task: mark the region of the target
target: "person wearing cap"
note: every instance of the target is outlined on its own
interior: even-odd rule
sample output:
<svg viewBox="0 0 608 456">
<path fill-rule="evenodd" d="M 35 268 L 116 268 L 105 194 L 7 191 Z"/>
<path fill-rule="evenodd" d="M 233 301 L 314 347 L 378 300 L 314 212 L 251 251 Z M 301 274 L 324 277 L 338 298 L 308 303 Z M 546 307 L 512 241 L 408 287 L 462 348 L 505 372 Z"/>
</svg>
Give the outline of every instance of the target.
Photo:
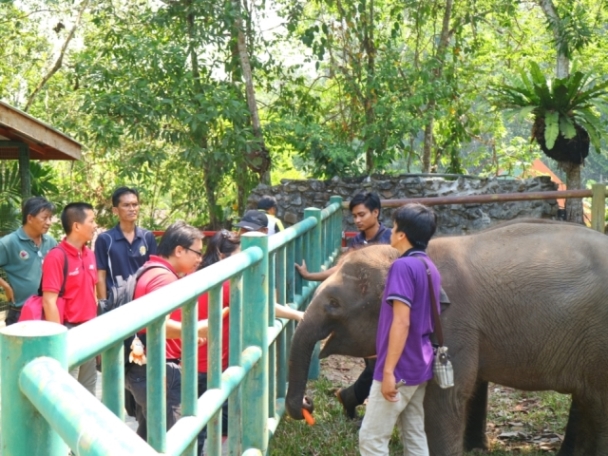
<svg viewBox="0 0 608 456">
<path fill-rule="evenodd" d="M 268 218 L 268 234 L 271 235 L 279 232 L 285 230 L 282 221 L 276 216 L 277 210 L 277 201 L 275 197 L 268 195 L 264 195 L 259 201 L 257 205 L 258 210 L 266 214 Z"/>
<path fill-rule="evenodd" d="M 239 235 L 245 234 L 249 232 L 258 232 L 268 234 L 268 218 L 266 214 L 257 210 L 248 210 L 241 219 L 241 221 L 235 225 L 240 228 Z M 285 318 L 299 321 L 303 320 L 304 312 L 279 304 L 275 304 L 275 314 L 277 318 Z"/>
<path fill-rule="evenodd" d="M 268 217 L 266 213 L 255 210 L 248 210 L 244 215 L 239 223 L 235 225 L 240 228 L 239 235 L 255 231 L 263 233 L 268 234 Z"/>
</svg>

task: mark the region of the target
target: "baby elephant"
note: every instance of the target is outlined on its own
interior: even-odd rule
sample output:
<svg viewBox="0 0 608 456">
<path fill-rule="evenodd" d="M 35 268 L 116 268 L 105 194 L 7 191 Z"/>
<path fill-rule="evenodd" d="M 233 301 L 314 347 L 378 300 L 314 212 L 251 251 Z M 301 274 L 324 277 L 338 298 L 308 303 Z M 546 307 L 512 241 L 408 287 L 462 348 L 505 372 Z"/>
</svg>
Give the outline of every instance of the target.
<svg viewBox="0 0 608 456">
<path fill-rule="evenodd" d="M 579 225 L 537 220 L 512 221 L 469 236 L 437 238 L 431 241 L 427 251 L 441 272 L 443 287 L 452 302 L 441 315 L 445 342 L 449 349 L 455 373 L 455 387 L 444 391 L 430 381 L 425 397 L 426 429 L 431 454 L 437 456 L 457 456 L 463 454 L 466 434 L 468 446 L 484 445 L 485 401 L 488 381 L 523 390 L 551 390 L 571 395 L 579 413 L 571 413 L 566 444 L 562 448 L 559 456 L 578 455 L 593 456 L 608 455 L 608 383 L 605 370 L 608 360 L 608 237 Z M 338 354 L 359 357 L 373 356 L 380 301 L 388 268 L 397 256 L 397 251 L 388 246 L 371 246 L 347 254 L 336 272 L 320 286 L 294 336 L 290 357 L 289 388 L 286 400 L 287 411 L 293 418 L 302 419 L 302 405 L 311 353 L 317 341 L 328 337 L 320 357 Z"/>
</svg>

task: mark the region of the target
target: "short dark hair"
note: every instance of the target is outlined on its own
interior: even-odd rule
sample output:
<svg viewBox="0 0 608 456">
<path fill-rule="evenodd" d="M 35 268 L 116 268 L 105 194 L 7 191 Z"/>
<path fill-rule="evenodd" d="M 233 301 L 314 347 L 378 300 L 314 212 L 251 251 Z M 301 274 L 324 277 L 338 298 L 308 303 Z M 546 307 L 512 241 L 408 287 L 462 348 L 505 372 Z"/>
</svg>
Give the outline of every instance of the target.
<svg viewBox="0 0 608 456">
<path fill-rule="evenodd" d="M 355 206 L 362 204 L 371 212 L 376 209 L 378 210 L 378 214 L 380 217 L 381 207 L 381 203 L 380 198 L 378 194 L 373 192 L 363 193 L 359 193 L 352 198 L 349 204 L 349 211 L 353 212 L 352 211 Z"/>
<path fill-rule="evenodd" d="M 275 197 L 268 195 L 264 195 L 258 202 L 257 207 L 258 209 L 263 210 L 268 210 L 274 207 L 275 209 L 277 206 L 277 201 Z"/>
<path fill-rule="evenodd" d="M 136 196 L 139 202 L 139 193 L 137 189 L 123 186 L 118 188 L 113 192 L 112 197 L 112 206 L 114 207 L 118 207 L 120 200 L 121 197 L 126 194 L 132 194 Z"/>
<path fill-rule="evenodd" d="M 224 254 L 225 256 L 229 256 L 238 249 L 241 243 L 240 236 L 225 229 L 217 232 L 208 240 L 202 263 L 200 267 L 203 268 L 211 265 L 221 260 L 220 254 Z"/>
<path fill-rule="evenodd" d="M 22 225 L 26 225 L 28 215 L 31 215 L 33 217 L 37 216 L 41 211 L 48 210 L 53 214 L 56 209 L 55 205 L 43 197 L 32 197 L 28 199 L 23 203 L 22 216 Z"/>
<path fill-rule="evenodd" d="M 84 202 L 73 202 L 65 206 L 62 212 L 61 216 L 61 220 L 62 226 L 66 235 L 70 235 L 74 223 L 83 223 L 86 218 L 86 211 L 89 210 L 93 211 L 94 209 L 92 205 L 88 203 Z"/>
<path fill-rule="evenodd" d="M 197 239 L 203 239 L 203 235 L 200 230 L 190 225 L 183 221 L 177 221 L 168 227 L 162 237 L 157 250 L 158 255 L 168 258 L 173 254 L 177 246 L 180 246 L 184 248 L 190 248 Z"/>
<path fill-rule="evenodd" d="M 434 211 L 428 207 L 418 203 L 410 203 L 396 209 L 393 213 L 393 230 L 396 232 L 401 232 L 405 234 L 412 246 L 419 249 L 426 250 L 429 241 L 436 231 L 437 217 Z"/>
</svg>

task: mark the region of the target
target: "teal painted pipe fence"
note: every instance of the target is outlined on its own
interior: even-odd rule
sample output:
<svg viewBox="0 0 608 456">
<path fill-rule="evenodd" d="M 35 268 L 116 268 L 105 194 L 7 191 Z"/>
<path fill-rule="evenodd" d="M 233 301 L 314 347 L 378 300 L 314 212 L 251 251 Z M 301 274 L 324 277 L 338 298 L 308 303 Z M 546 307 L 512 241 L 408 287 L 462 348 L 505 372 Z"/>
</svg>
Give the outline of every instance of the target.
<svg viewBox="0 0 608 456">
<path fill-rule="evenodd" d="M 221 455 L 221 406 L 227 399 L 229 412 L 228 441 L 230 454 L 253 455 L 266 454 L 269 442 L 284 413 L 289 348 L 295 322 L 275 318 L 274 303 L 305 310 L 318 284 L 305 281 L 294 271 L 294 263 L 306 260 L 310 271 L 332 267 L 341 250 L 342 200 L 334 196 L 324 210 L 308 208 L 303 221 L 271 237 L 251 233 L 242 237 L 242 252 L 111 312 L 70 330 L 60 325 L 46 322 L 26 322 L 13 325 L 0 331 L 1 417 L 4 456 L 66 456 L 68 446 L 80 455 L 195 455 L 197 434 L 207 425 L 209 456 Z M 144 327 L 147 331 L 148 415 L 148 443 L 142 440 L 124 424 L 124 351 L 122 341 Z M 165 317 L 179 307 L 182 311 L 182 418 L 166 432 L 165 401 Z M 197 297 L 209 292 L 208 391 L 199 398 L 197 390 Z M 66 371 L 99 354 L 102 354 L 102 403 L 91 395 Z M 230 281 L 230 340 L 229 367 L 222 373 L 222 283 Z"/>
</svg>

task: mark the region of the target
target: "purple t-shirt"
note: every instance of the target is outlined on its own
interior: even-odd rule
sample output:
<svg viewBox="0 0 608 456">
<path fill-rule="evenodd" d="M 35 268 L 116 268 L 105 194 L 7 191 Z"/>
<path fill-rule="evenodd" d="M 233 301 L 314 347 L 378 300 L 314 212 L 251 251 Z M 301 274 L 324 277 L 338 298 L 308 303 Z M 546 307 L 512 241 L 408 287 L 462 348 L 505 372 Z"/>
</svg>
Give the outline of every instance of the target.
<svg viewBox="0 0 608 456">
<path fill-rule="evenodd" d="M 413 386 L 426 382 L 433 377 L 432 369 L 433 353 L 430 337 L 434 329 L 433 318 L 431 310 L 431 299 L 425 265 L 416 256 L 423 258 L 427 263 L 431 273 L 436 301 L 439 307 L 439 301 L 441 285 L 441 277 L 436 267 L 424 252 L 417 250 L 410 250 L 392 264 L 388 274 L 380 311 L 378 331 L 376 340 L 377 360 L 373 378 L 378 381 L 382 381 L 387 352 L 390 329 L 393 321 L 393 305 L 408 305 L 410 309 L 410 327 L 404 350 L 394 370 L 396 382 L 403 380 L 406 385 Z"/>
</svg>

